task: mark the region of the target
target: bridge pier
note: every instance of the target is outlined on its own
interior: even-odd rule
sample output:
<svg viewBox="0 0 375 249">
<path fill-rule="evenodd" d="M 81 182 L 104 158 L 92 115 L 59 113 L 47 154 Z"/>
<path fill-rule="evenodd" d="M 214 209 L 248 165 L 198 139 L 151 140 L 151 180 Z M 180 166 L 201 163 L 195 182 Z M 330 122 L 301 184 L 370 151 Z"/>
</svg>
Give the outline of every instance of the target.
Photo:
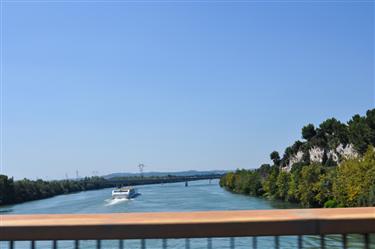
<svg viewBox="0 0 375 249">
<path fill-rule="evenodd" d="M 185 181 L 185 187 L 188 187 L 188 181 Z"/>
</svg>

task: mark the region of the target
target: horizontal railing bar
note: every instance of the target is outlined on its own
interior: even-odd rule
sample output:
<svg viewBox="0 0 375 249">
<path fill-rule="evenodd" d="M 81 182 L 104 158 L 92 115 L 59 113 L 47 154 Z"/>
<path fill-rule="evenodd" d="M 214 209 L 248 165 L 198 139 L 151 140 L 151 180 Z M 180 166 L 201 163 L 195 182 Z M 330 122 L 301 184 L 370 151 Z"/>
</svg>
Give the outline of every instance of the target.
<svg viewBox="0 0 375 249">
<path fill-rule="evenodd" d="M 344 234 L 355 233 L 366 234 L 375 232 L 375 207 L 366 208 L 309 209 L 258 210 L 238 211 L 183 212 L 179 213 L 138 213 L 94 214 L 59 214 L 37 215 L 2 215 L 2 222 L 0 228 L 0 240 L 65 240 L 140 239 L 187 238 L 222 237 L 263 236 L 303 235 Z"/>
</svg>

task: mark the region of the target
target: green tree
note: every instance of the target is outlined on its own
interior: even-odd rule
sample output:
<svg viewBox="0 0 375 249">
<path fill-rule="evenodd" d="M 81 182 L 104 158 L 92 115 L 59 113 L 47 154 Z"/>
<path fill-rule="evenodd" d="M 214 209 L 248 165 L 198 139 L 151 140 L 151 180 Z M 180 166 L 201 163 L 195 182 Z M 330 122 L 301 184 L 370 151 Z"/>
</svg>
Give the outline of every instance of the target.
<svg viewBox="0 0 375 249">
<path fill-rule="evenodd" d="M 277 187 L 276 183 L 279 172 L 279 167 L 277 166 L 272 166 L 271 171 L 267 179 L 263 181 L 262 185 L 266 196 L 271 197 L 275 196 L 277 191 Z"/>
<path fill-rule="evenodd" d="M 0 204 L 12 203 L 14 198 L 14 185 L 13 178 L 9 178 L 5 175 L 0 175 Z"/>
<path fill-rule="evenodd" d="M 336 176 L 336 167 L 328 168 L 327 169 L 326 167 L 321 169 L 321 174 L 319 175 L 319 179 L 317 183 L 315 184 L 314 188 L 317 194 L 315 196 L 315 200 L 318 204 L 319 207 L 326 205 L 326 202 L 329 201 L 333 200 L 333 183 Z"/>
<path fill-rule="evenodd" d="M 315 165 L 306 166 L 302 168 L 301 173 L 301 178 L 298 187 L 298 191 L 300 194 L 300 198 L 299 200 L 302 205 L 306 207 L 314 207 L 319 206 L 319 202 L 317 201 L 316 196 L 318 194 L 318 190 L 317 185 L 320 179 L 319 178 L 321 174 L 323 167 L 322 165 L 318 164 L 313 164 Z"/>
<path fill-rule="evenodd" d="M 276 182 L 277 191 L 276 192 L 276 196 L 280 199 L 287 201 L 288 199 L 288 194 L 290 178 L 290 174 L 284 171 L 280 171 L 280 172 L 278 175 Z"/>
<path fill-rule="evenodd" d="M 375 152 L 373 147 L 370 146 L 363 158 L 350 159 L 343 162 L 337 169 L 337 176 L 333 184 L 333 194 L 339 205 L 351 207 L 356 206 L 374 206 L 375 204 L 374 192 L 375 180 Z"/>
<path fill-rule="evenodd" d="M 302 129 L 302 138 L 306 139 L 308 141 L 312 139 L 316 134 L 315 126 L 313 124 L 309 124 L 305 126 Z"/>
<path fill-rule="evenodd" d="M 294 153 L 294 152 L 291 146 L 290 146 L 285 149 L 284 154 L 281 160 L 280 165 L 281 166 L 285 166 L 289 164 L 291 156 L 292 157 Z"/>
<path fill-rule="evenodd" d="M 348 142 L 348 131 L 347 126 L 336 119 L 334 118 L 330 118 L 321 123 L 319 127 L 319 133 L 323 136 L 324 136 L 328 146 L 329 147 L 325 149 L 335 149 L 341 144 L 346 145 Z"/>
<path fill-rule="evenodd" d="M 304 143 L 298 140 L 291 146 L 291 150 L 293 154 L 295 154 L 299 152 L 302 147 Z"/>
<path fill-rule="evenodd" d="M 371 109 L 373 110 L 368 110 L 366 113 L 366 122 L 368 126 L 372 131 L 373 135 L 372 133 L 371 145 L 374 146 L 375 146 L 375 109 Z"/>
<path fill-rule="evenodd" d="M 295 163 L 297 164 L 293 164 L 293 165 L 290 172 L 290 179 L 288 193 L 288 200 L 292 201 L 293 202 L 299 202 L 300 198 L 299 187 L 301 176 L 301 172 L 304 165 L 303 163 Z"/>
<path fill-rule="evenodd" d="M 264 179 L 270 174 L 272 167 L 271 169 L 271 165 L 267 164 L 262 164 L 258 170 L 257 171 L 261 178 Z"/>
<path fill-rule="evenodd" d="M 355 149 L 360 153 L 363 154 L 367 149 L 370 144 L 371 146 L 371 142 L 375 140 L 375 132 L 369 125 L 365 118 L 358 115 L 356 115 L 348 122 L 349 126 L 349 141 L 353 144 Z"/>
<path fill-rule="evenodd" d="M 273 161 L 274 165 L 279 165 L 280 163 L 280 156 L 278 152 L 277 151 L 273 151 L 270 155 L 270 159 Z"/>
</svg>

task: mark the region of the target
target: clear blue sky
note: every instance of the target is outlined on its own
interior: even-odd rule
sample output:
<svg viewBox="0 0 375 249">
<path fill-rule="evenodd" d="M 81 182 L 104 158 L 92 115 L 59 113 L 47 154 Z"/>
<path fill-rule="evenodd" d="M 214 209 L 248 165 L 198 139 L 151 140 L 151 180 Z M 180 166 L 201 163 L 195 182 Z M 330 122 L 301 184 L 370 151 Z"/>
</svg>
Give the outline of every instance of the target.
<svg viewBox="0 0 375 249">
<path fill-rule="evenodd" d="M 66 173 L 73 178 L 77 168 L 82 176 L 89 175 L 95 170 L 102 174 L 114 172 L 137 171 L 137 163 L 144 162 L 147 171 L 162 171 L 254 168 L 269 160 L 270 151 L 282 150 L 300 137 L 301 126 L 311 122 L 316 124 L 329 117 L 336 117 L 346 122 L 354 113 L 363 113 L 374 106 L 374 1 L 312 1 L 224 2 L 212 1 L 194 2 L 188 1 L 95 2 L 38 2 L 26 0 L 22 2 L 3 1 L 2 17 L 3 26 L 3 94 L 3 147 L 2 172 L 18 178 L 64 178 Z"/>
</svg>

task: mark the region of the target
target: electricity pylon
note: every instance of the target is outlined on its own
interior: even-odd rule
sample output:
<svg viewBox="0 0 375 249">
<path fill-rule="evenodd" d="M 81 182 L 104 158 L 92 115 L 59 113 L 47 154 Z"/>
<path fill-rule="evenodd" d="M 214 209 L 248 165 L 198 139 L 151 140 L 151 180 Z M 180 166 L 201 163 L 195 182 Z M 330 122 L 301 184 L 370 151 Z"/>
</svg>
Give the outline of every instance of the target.
<svg viewBox="0 0 375 249">
<path fill-rule="evenodd" d="M 140 173 L 141 178 L 143 178 L 143 168 L 146 166 L 144 164 L 140 163 L 138 166 Z"/>
</svg>

